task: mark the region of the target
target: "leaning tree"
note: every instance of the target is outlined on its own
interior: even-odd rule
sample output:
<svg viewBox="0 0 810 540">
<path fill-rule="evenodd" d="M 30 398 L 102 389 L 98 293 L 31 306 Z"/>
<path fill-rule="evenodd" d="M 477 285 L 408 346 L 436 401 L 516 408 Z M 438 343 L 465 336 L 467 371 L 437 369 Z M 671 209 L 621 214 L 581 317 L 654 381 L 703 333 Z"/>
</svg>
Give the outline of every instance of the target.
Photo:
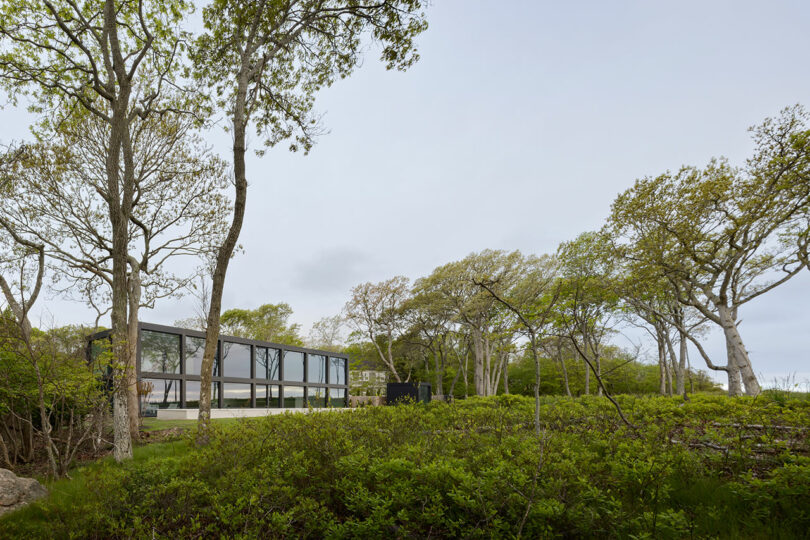
<svg viewBox="0 0 810 540">
<path fill-rule="evenodd" d="M 810 202 L 810 140 L 806 124 L 808 115 L 800 106 L 783 110 L 780 117 L 767 120 L 752 130 L 756 146 L 754 154 L 743 167 L 733 167 L 724 160 L 713 160 L 706 168 L 684 167 L 679 171 L 637 181 L 634 187 L 619 196 L 613 204 L 609 227 L 626 257 L 650 274 L 670 282 L 679 302 L 692 307 L 721 328 L 726 340 L 728 361 L 724 369 L 728 374 L 730 395 L 748 394 L 758 395 L 760 387 L 738 327 L 738 314 L 741 307 L 794 277 L 803 269 L 801 246 L 806 229 L 807 209 Z"/>
<path fill-rule="evenodd" d="M 318 118 L 312 112 L 317 91 L 351 74 L 361 61 L 365 39 L 371 39 L 382 47 L 382 59 L 389 69 L 406 70 L 418 59 L 414 39 L 427 28 L 424 14 L 425 0 L 259 0 L 252 2 L 236 0 L 216 0 L 203 10 L 204 31 L 195 44 L 194 61 L 197 79 L 212 89 L 217 105 L 227 114 L 233 137 L 234 211 L 228 232 L 216 255 L 212 283 L 200 388 L 199 442 L 205 444 L 210 423 L 211 380 L 219 330 L 222 297 L 227 269 L 241 231 L 246 207 L 248 184 L 246 162 L 248 128 L 254 128 L 266 148 L 292 138 L 291 150 L 309 150 L 319 132 Z"/>
</svg>

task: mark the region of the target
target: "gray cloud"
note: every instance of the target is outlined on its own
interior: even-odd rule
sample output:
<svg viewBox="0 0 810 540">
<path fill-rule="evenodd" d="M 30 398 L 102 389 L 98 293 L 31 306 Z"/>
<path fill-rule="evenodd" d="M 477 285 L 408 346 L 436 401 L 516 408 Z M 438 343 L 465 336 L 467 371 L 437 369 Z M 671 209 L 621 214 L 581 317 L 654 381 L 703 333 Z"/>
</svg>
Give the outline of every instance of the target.
<svg viewBox="0 0 810 540">
<path fill-rule="evenodd" d="M 290 282 L 292 287 L 301 291 L 329 295 L 334 294 L 347 295 L 350 288 L 362 281 L 368 267 L 373 261 L 369 254 L 357 248 L 342 247 L 324 249 L 310 258 L 295 265 L 294 272 Z"/>
</svg>

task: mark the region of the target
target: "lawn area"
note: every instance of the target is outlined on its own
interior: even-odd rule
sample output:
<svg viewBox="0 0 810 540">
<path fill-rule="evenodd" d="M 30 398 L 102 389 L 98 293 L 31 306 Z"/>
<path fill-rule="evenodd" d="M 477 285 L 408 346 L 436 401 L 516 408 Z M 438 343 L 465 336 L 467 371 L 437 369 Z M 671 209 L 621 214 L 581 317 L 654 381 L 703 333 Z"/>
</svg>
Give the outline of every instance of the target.
<svg viewBox="0 0 810 540">
<path fill-rule="evenodd" d="M 754 399 L 696 395 L 686 402 L 679 398 L 619 396 L 619 401 L 638 430 L 623 425 L 606 398 L 543 397 L 539 437 L 532 424 L 533 400 L 514 396 L 469 399 L 458 403 L 365 408 L 349 415 L 337 412 L 280 416 L 217 423 L 211 445 L 198 449 L 184 440 L 137 447 L 135 460 L 121 465 L 106 459 L 78 470 L 73 479 L 52 483 L 49 498 L 0 520 L 0 538 L 150 538 L 154 537 L 239 538 L 272 537 L 386 538 L 597 537 L 673 538 L 698 537 L 805 538 L 810 523 L 810 402 L 806 397 L 767 395 Z"/>
<path fill-rule="evenodd" d="M 177 428 L 184 430 L 196 430 L 197 420 L 185 420 L 159 419 L 154 417 L 142 418 L 142 424 L 141 431 L 151 432 L 156 431 Z M 219 425 L 224 425 L 231 424 L 242 421 L 249 421 L 249 419 L 229 418 L 212 419 L 212 423 Z"/>
</svg>

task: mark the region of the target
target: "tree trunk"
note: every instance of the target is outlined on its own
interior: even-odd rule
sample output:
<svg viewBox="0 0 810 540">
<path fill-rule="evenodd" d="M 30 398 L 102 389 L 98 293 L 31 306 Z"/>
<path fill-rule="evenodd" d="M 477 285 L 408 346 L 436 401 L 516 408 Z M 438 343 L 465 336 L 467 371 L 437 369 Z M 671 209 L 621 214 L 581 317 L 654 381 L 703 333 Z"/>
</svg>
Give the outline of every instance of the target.
<svg viewBox="0 0 810 540">
<path fill-rule="evenodd" d="M 589 367 L 586 362 L 585 368 L 585 372 L 584 391 L 585 395 L 590 395 L 590 372 Z"/>
<path fill-rule="evenodd" d="M 127 382 L 128 398 L 130 405 L 128 409 L 129 414 L 130 434 L 137 437 L 140 431 L 140 406 L 137 385 L 137 373 L 136 368 L 137 362 L 139 310 L 141 298 L 141 283 L 140 268 L 136 261 L 130 260 L 131 266 L 129 280 L 129 309 L 128 332 L 129 356 L 127 374 Z"/>
<path fill-rule="evenodd" d="M 568 397 L 573 397 L 570 389 L 569 382 L 568 374 L 564 358 L 562 352 L 562 344 L 558 342 L 557 352 L 558 356 L 558 360 L 561 366 L 563 376 L 564 386 L 566 393 Z"/>
<path fill-rule="evenodd" d="M 677 358 L 672 341 L 668 329 L 665 328 L 663 335 L 665 340 L 667 356 L 669 360 L 667 364 L 668 394 L 672 398 L 675 386 L 673 384 L 673 372 L 675 376 L 675 385 L 677 385 L 682 378 L 682 375 L 679 371 Z"/>
<path fill-rule="evenodd" d="M 486 335 L 483 342 L 484 348 L 484 395 L 488 396 L 493 394 L 492 375 L 492 367 L 491 363 L 492 359 L 492 353 L 490 340 L 488 335 Z"/>
<path fill-rule="evenodd" d="M 541 377 L 540 361 L 537 352 L 536 338 L 534 332 L 530 330 L 531 331 L 530 344 L 535 367 L 535 376 L 534 393 L 535 405 L 534 420 L 535 432 L 538 437 L 540 434 L 540 396 L 539 392 Z"/>
<path fill-rule="evenodd" d="M 3 468 L 13 469 L 13 465 L 11 461 L 9 452 L 8 447 L 2 434 L 0 434 L 0 454 L 2 457 L 3 463 L 8 466 Z"/>
<path fill-rule="evenodd" d="M 442 396 L 444 395 L 443 386 L 444 364 L 443 354 L 440 350 L 438 353 L 434 353 L 434 362 L 436 374 L 435 375 L 435 394 Z"/>
<path fill-rule="evenodd" d="M 246 105 L 248 81 L 246 73 L 249 66 L 243 66 L 238 79 L 238 86 L 233 115 L 233 157 L 235 193 L 232 222 L 225 240 L 218 250 L 212 280 L 211 297 L 206 326 L 206 339 L 201 369 L 198 427 L 197 443 L 203 445 L 208 444 L 210 436 L 211 392 L 214 360 L 217 348 L 222 300 L 227 268 L 240 234 L 245 214 L 247 187 L 245 156 L 246 150 L 246 130 L 247 124 Z"/>
<path fill-rule="evenodd" d="M 677 394 L 681 396 L 685 395 L 686 391 L 685 386 L 685 381 L 687 373 L 687 355 L 688 357 L 687 340 L 683 332 L 679 331 L 679 360 L 678 367 L 677 390 Z"/>
<path fill-rule="evenodd" d="M 468 388 L 469 390 L 468 375 L 468 352 L 465 352 L 464 361 L 463 371 L 464 385 L 464 392 L 465 398 L 469 397 L 469 393 Z"/>
<path fill-rule="evenodd" d="M 502 378 L 503 382 L 504 394 L 509 394 L 509 390 L 508 369 L 508 358 L 503 364 L 503 373 Z"/>
<path fill-rule="evenodd" d="M 460 376 L 462 372 L 462 366 L 460 355 L 458 358 L 459 362 L 459 366 L 454 376 L 450 387 L 449 394 L 451 397 L 455 395 L 454 394 L 455 387 Z"/>
<path fill-rule="evenodd" d="M 111 337 L 114 361 L 113 370 L 113 403 L 114 457 L 118 462 L 133 457 L 129 419 L 128 381 L 129 347 L 127 336 L 127 309 L 128 301 L 127 278 L 127 254 L 129 219 L 119 186 L 119 167 L 123 133 L 126 128 L 125 117 L 127 109 L 121 110 L 120 104 L 114 111 L 111 128 L 110 143 L 107 159 L 108 190 L 110 194 L 108 202 L 112 228 L 113 249 L 112 258 L 113 262 L 111 322 Z"/>
<path fill-rule="evenodd" d="M 727 344 L 729 368 L 736 367 L 745 389 L 745 394 L 751 396 L 757 396 L 762 391 L 754 372 L 752 368 L 749 356 L 746 350 L 736 325 L 736 317 L 729 308 L 721 305 L 718 309 Z M 729 389 L 731 393 L 731 384 Z"/>
<path fill-rule="evenodd" d="M 485 391 L 484 368 L 483 336 L 480 328 L 472 327 L 472 334 L 474 349 L 474 380 L 476 395 L 482 396 L 486 395 Z"/>
<path fill-rule="evenodd" d="M 665 351 L 664 338 L 660 329 L 657 329 L 657 345 L 658 349 L 659 371 L 660 382 L 659 387 L 659 392 L 662 396 L 666 395 L 666 355 Z"/>
<path fill-rule="evenodd" d="M 601 358 L 599 351 L 599 346 L 595 339 L 591 336 L 591 350 L 593 354 L 595 363 L 596 373 L 598 381 L 602 381 Z M 603 396 L 603 391 L 602 384 L 599 384 L 597 391 L 597 396 Z"/>
<path fill-rule="evenodd" d="M 45 386 L 35 353 L 32 348 L 30 341 L 27 340 L 26 345 L 28 353 L 31 357 L 31 361 L 33 365 L 37 378 L 38 400 L 38 405 L 40 416 L 41 428 L 48 459 L 53 478 L 59 478 L 59 470 L 53 440 L 51 436 L 52 427 L 45 400 Z"/>
</svg>

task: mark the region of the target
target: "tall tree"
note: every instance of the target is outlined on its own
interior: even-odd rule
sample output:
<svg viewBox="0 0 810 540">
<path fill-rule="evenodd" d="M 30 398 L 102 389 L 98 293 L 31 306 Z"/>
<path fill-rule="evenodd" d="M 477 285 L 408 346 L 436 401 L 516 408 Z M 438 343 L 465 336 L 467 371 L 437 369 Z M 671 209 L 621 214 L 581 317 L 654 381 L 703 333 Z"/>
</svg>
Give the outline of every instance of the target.
<svg viewBox="0 0 810 540">
<path fill-rule="evenodd" d="M 474 279 L 475 283 L 482 288 L 516 317 L 523 334 L 529 339 L 529 350 L 535 366 L 535 377 L 534 392 L 535 404 L 534 423 L 536 434 L 540 436 L 540 387 L 541 367 L 539 353 L 542 339 L 550 329 L 553 316 L 553 309 L 558 298 L 560 286 L 557 276 L 556 262 L 552 257 L 529 257 L 521 262 L 521 277 L 515 282 L 508 268 L 502 269 L 499 274 Z"/>
<path fill-rule="evenodd" d="M 130 125 L 135 118 L 148 116 L 163 107 L 163 91 L 175 77 L 183 36 L 178 27 L 190 7 L 186 1 L 89 1 L 80 3 L 72 0 L 14 0 L 0 3 L 0 40 L 4 44 L 0 56 L 0 79 L 13 98 L 24 95 L 30 98 L 36 110 L 81 107 L 109 125 L 105 166 L 107 198 L 105 214 L 109 220 L 113 244 L 112 263 L 111 323 L 116 377 L 126 380 L 134 368 L 129 361 L 132 343 L 128 341 L 128 260 L 127 256 L 128 228 L 136 195 L 134 185 L 135 168 Z M 127 385 L 120 385 L 114 396 L 115 458 L 121 460 L 132 456 L 129 422 Z"/>
<path fill-rule="evenodd" d="M 605 391 L 600 380 L 602 374 L 601 359 L 602 350 L 615 325 L 618 297 L 615 290 L 616 268 L 615 261 L 608 248 L 607 239 L 600 233 L 588 232 L 582 234 L 573 241 L 563 243 L 558 250 L 560 265 L 561 287 L 556 319 L 558 334 L 565 337 L 586 365 L 594 367 L 593 372 L 597 379 L 599 396 Z M 585 393 L 590 393 L 590 371 L 585 370 Z"/>
<path fill-rule="evenodd" d="M 483 280 L 495 275 L 501 276 L 498 287 L 508 287 L 520 275 L 523 256 L 518 251 L 512 252 L 486 250 L 471 254 L 460 261 L 452 262 L 437 268 L 429 276 L 417 280 L 413 288 L 416 295 L 429 295 L 436 308 L 451 312 L 454 321 L 462 326 L 470 335 L 474 364 L 474 382 L 477 395 L 491 395 L 495 393 L 501 372 L 503 358 L 497 358 L 496 349 L 500 331 L 505 331 L 510 324 L 504 324 L 502 307 L 493 296 L 476 284 L 476 280 Z"/>
<path fill-rule="evenodd" d="M 403 381 L 394 360 L 394 343 L 406 330 L 406 319 L 403 307 L 410 294 L 409 279 L 403 276 L 398 276 L 379 283 L 364 283 L 353 288 L 350 299 L 343 308 L 346 322 L 357 332 L 369 339 L 376 349 L 382 362 L 398 382 Z"/>
<path fill-rule="evenodd" d="M 44 246 L 57 280 L 54 287 L 72 297 L 86 301 L 101 313 L 109 312 L 114 273 L 113 264 L 114 239 L 105 209 L 110 198 L 103 165 L 108 160 L 106 143 L 109 125 L 90 114 L 79 109 L 52 126 L 57 130 L 41 129 L 36 132 L 37 140 L 13 150 L 15 157 L 0 172 L 11 187 L 3 213 L 17 230 L 34 238 Z M 180 258 L 207 257 L 219 237 L 229 207 L 223 190 L 227 181 L 222 161 L 212 155 L 195 131 L 195 122 L 191 117 L 168 113 L 158 117 L 138 118 L 130 124 L 135 171 L 133 182 L 134 193 L 127 230 L 127 342 L 136 343 L 140 308 L 153 308 L 157 300 L 182 293 L 194 277 L 194 273 L 175 274 L 169 270 L 170 264 Z M 138 402 L 135 372 L 131 368 L 127 373 L 128 400 L 134 404 Z M 135 432 L 139 427 L 139 409 L 134 406 L 129 408 L 130 429 Z M 128 347 L 127 365 L 135 366 L 136 347 Z"/>
<path fill-rule="evenodd" d="M 434 292 L 423 292 L 414 296 L 406 303 L 405 310 L 408 318 L 409 332 L 419 337 L 418 341 L 433 358 L 434 368 L 434 394 L 444 396 L 444 377 L 447 366 L 447 361 L 451 353 L 452 343 L 452 335 L 455 330 L 456 323 L 453 322 L 453 314 Z"/>
<path fill-rule="evenodd" d="M 713 160 L 706 168 L 684 167 L 680 171 L 637 181 L 634 187 L 618 197 L 613 206 L 611 222 L 614 237 L 620 239 L 626 256 L 670 282 L 679 302 L 693 307 L 721 328 L 726 338 L 730 395 L 748 394 L 758 395 L 760 387 L 738 327 L 738 312 L 742 306 L 787 281 L 801 271 L 803 264 L 795 242 L 786 240 L 805 222 L 810 192 L 810 138 L 806 129 L 807 113 L 798 106 L 784 110 L 779 119 L 769 119 L 752 129 L 756 150 L 744 167 L 733 167 L 723 160 Z"/>
<path fill-rule="evenodd" d="M 253 125 L 267 148 L 293 137 L 292 150 L 309 150 L 318 131 L 317 119 L 312 113 L 316 93 L 337 79 L 349 76 L 361 61 L 363 37 L 369 37 L 382 46 L 382 59 L 388 68 L 405 70 L 418 59 L 414 38 L 428 27 L 422 11 L 426 0 L 258 0 L 254 2 L 235 0 L 216 0 L 202 11 L 206 31 L 196 42 L 195 63 L 198 79 L 213 89 L 218 104 L 227 114 L 233 133 L 233 162 L 235 193 L 233 218 L 227 236 L 216 255 L 200 389 L 199 442 L 205 444 L 210 420 L 210 386 L 226 272 L 242 227 L 247 199 L 246 140 L 248 128 Z"/>
</svg>

